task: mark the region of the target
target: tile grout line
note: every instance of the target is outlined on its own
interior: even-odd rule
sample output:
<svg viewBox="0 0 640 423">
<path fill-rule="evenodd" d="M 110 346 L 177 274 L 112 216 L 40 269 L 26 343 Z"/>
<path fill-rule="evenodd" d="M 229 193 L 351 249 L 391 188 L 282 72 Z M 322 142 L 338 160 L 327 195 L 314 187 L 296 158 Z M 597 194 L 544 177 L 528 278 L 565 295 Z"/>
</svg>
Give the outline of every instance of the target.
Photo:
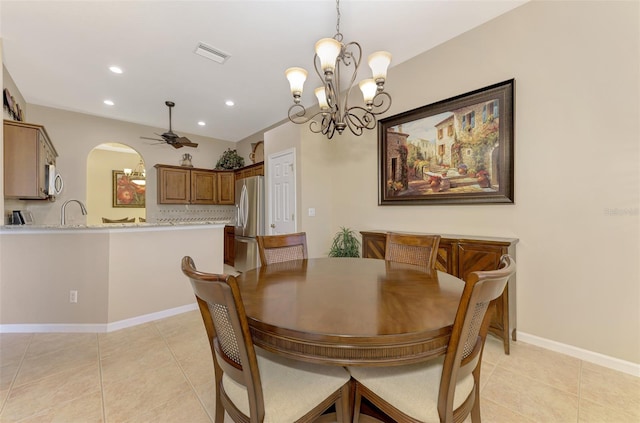
<svg viewBox="0 0 640 423">
<path fill-rule="evenodd" d="M 579 372 L 578 385 L 578 389 L 577 410 L 577 422 L 580 422 L 580 409 L 582 390 L 582 383 L 583 367 L 584 363 L 583 360 L 580 360 Z"/>
<path fill-rule="evenodd" d="M 214 423 L 214 418 L 210 414 L 196 390 L 176 356 L 173 350 L 167 341 L 164 335 L 160 329 L 154 321 L 154 326 L 168 349 L 186 381 L 188 384 L 192 392 L 195 396 L 208 417 Z"/>
<path fill-rule="evenodd" d="M 8 390 L 7 394 L 0 407 L 0 417 L 9 400 L 11 394 L 16 380 L 17 380 L 18 375 L 22 369 L 27 352 L 33 341 L 34 335 L 32 333 L 26 346 L 23 352 L 17 369 L 13 377 Z"/>
<path fill-rule="evenodd" d="M 104 391 L 103 375 L 102 362 L 102 358 L 101 351 L 99 334 L 96 332 L 96 338 L 98 350 L 98 365 L 100 385 L 101 400 L 102 410 L 102 418 L 104 423 L 107 423 L 106 416 L 105 398 Z"/>
</svg>

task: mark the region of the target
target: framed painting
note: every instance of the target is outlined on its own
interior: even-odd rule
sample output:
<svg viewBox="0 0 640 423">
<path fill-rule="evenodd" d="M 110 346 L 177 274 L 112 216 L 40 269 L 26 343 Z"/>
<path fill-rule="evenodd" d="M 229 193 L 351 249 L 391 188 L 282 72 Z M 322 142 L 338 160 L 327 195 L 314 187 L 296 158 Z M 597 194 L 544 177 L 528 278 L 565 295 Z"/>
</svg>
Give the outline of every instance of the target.
<svg viewBox="0 0 640 423">
<path fill-rule="evenodd" d="M 475 204 L 514 203 L 514 79 L 506 81 L 380 120 L 378 130 L 379 190 L 379 205 Z"/>
<path fill-rule="evenodd" d="M 146 186 L 136 184 L 121 170 L 112 170 L 113 178 L 112 207 L 117 208 L 123 207 L 127 208 L 145 208 L 145 202 Z"/>
</svg>

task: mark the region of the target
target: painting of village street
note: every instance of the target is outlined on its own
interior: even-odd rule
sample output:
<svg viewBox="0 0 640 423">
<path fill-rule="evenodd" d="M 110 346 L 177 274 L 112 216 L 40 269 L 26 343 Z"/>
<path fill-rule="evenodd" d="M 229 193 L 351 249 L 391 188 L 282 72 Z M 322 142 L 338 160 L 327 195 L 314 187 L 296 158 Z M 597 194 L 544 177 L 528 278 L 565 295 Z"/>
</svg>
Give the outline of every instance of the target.
<svg viewBox="0 0 640 423">
<path fill-rule="evenodd" d="M 500 180 L 508 175 L 502 170 L 504 158 L 501 143 L 505 139 L 501 135 L 501 96 L 484 98 L 479 102 L 417 119 L 398 123 L 391 121 L 384 129 L 384 136 L 382 148 L 382 171 L 384 179 L 384 200 L 395 201 L 416 199 L 457 198 L 490 196 L 500 193 L 501 184 L 511 182 Z"/>
</svg>

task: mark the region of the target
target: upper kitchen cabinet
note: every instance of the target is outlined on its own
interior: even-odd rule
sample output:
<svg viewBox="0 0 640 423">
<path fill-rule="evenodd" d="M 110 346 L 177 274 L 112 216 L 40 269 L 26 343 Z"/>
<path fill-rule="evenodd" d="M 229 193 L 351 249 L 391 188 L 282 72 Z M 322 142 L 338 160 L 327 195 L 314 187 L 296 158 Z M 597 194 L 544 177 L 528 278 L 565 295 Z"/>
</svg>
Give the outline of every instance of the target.
<svg viewBox="0 0 640 423">
<path fill-rule="evenodd" d="M 264 176 L 264 167 L 263 162 L 260 162 L 238 169 L 235 172 L 235 179 L 237 180 L 246 178 L 254 176 Z"/>
<path fill-rule="evenodd" d="M 47 165 L 55 166 L 57 153 L 44 127 L 40 125 L 30 124 L 16 121 L 4 120 L 4 198 L 35 199 L 48 199 Z"/>
<path fill-rule="evenodd" d="M 227 205 L 235 205 L 235 173 L 232 171 L 216 171 L 218 188 L 217 190 L 218 196 L 218 204 Z"/>
<path fill-rule="evenodd" d="M 207 205 L 234 204 L 234 172 L 221 172 L 204 169 L 188 168 L 177 166 L 161 165 L 156 166 L 158 174 L 158 204 L 198 204 Z"/>
</svg>

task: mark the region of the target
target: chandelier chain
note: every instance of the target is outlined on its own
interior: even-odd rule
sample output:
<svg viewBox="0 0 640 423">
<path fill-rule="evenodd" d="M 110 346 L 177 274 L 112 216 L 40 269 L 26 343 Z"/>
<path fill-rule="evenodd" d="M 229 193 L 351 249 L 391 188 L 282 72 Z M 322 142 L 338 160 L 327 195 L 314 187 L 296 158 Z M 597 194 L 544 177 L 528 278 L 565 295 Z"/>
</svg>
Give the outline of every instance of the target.
<svg viewBox="0 0 640 423">
<path fill-rule="evenodd" d="M 334 37 L 337 41 L 342 42 L 343 37 L 340 31 L 340 21 L 341 15 L 339 5 L 339 0 L 336 0 L 337 24 L 336 22 L 336 34 Z"/>
</svg>

